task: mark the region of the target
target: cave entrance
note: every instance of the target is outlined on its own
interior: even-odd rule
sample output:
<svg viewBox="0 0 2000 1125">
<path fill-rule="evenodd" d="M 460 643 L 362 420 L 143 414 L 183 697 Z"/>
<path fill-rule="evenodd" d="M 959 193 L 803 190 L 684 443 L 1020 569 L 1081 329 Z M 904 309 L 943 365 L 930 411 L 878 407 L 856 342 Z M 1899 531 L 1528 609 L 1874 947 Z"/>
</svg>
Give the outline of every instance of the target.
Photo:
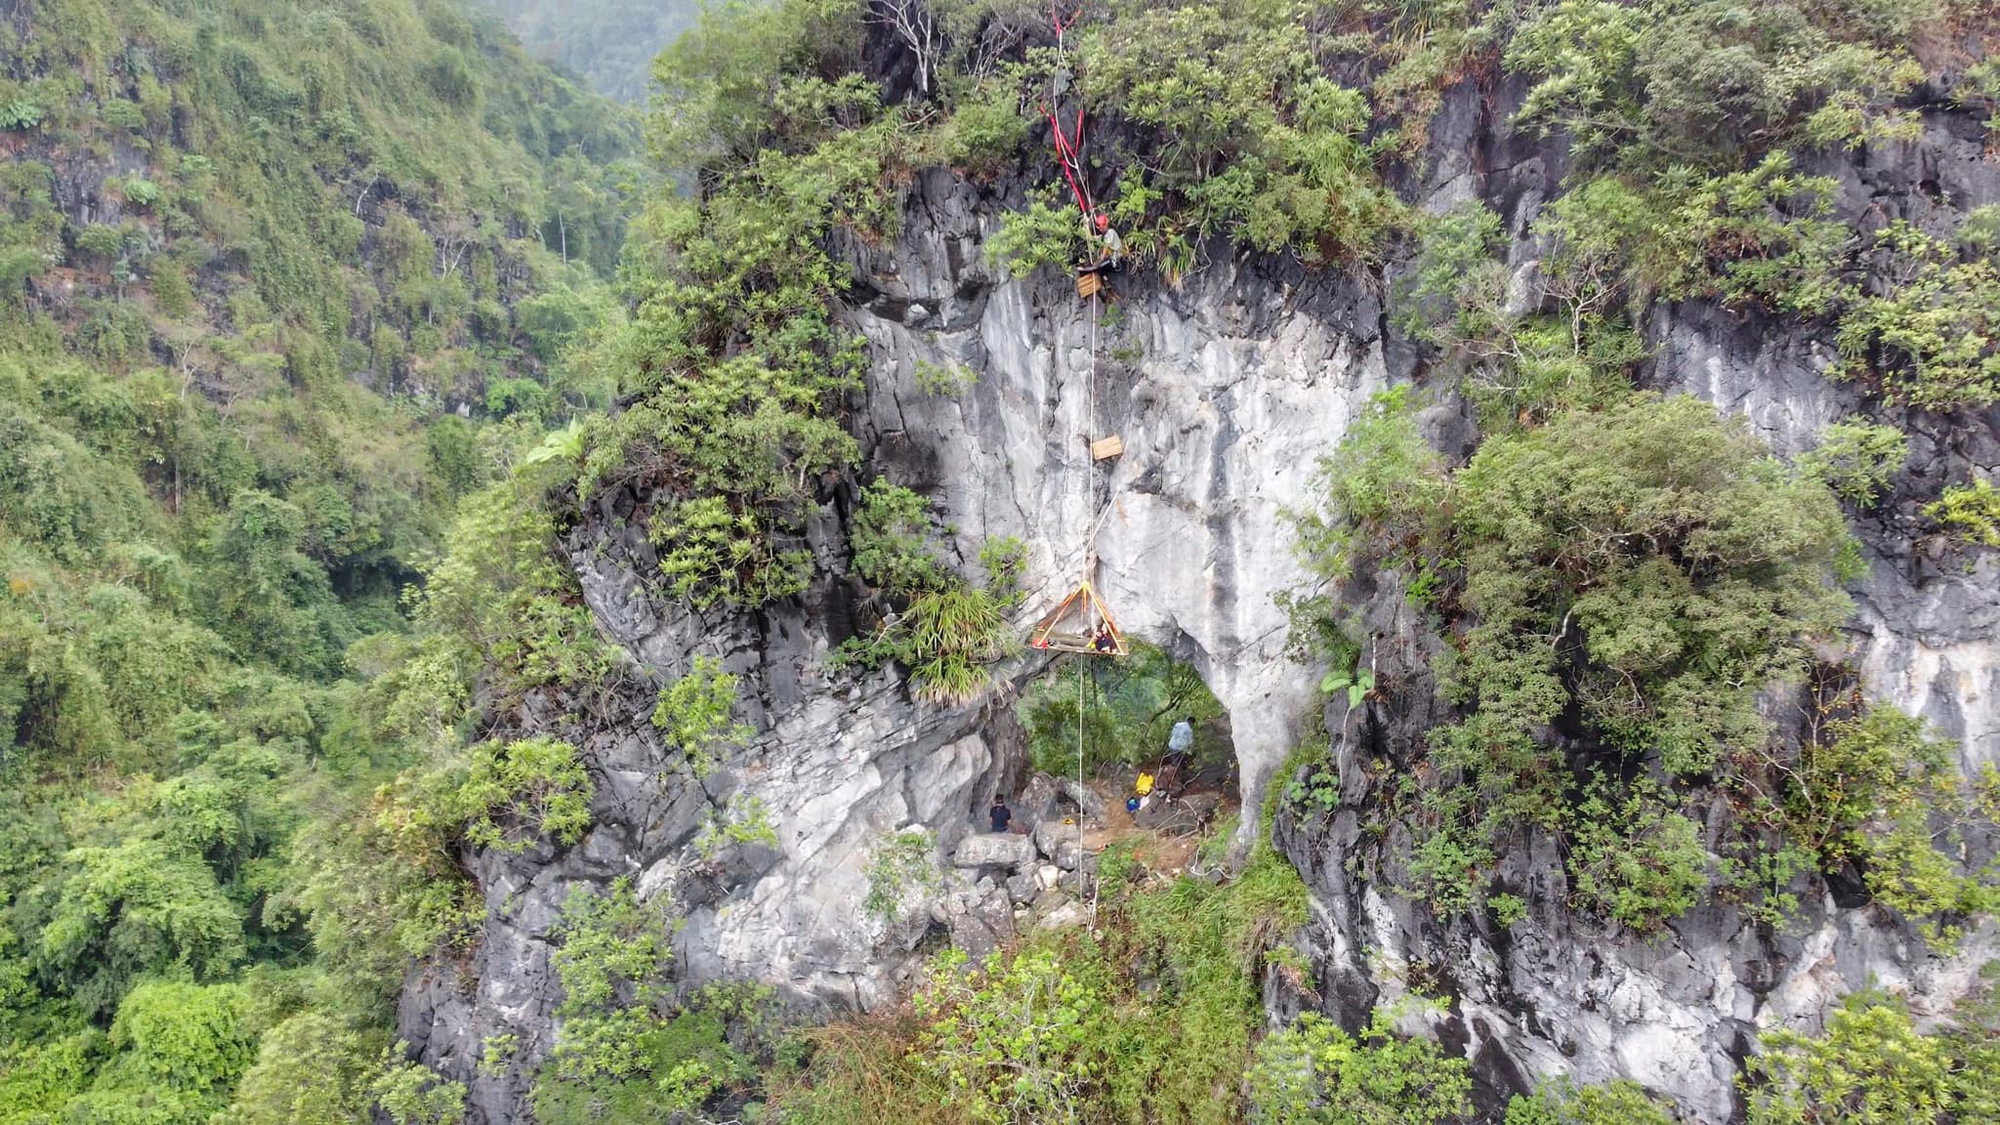
<svg viewBox="0 0 2000 1125">
<path fill-rule="evenodd" d="M 1057 815 L 1069 826 L 1081 820 L 1086 853 L 1129 840 L 1156 856 L 1154 867 L 1185 867 L 1202 840 L 1222 828 L 1240 809 L 1238 766 L 1229 716 L 1193 665 L 1175 660 L 1159 647 L 1132 641 L 1126 659 L 1106 662 L 1085 656 L 1065 657 L 1024 688 L 1016 711 L 1027 733 L 1032 768 L 1060 782 Z M 1185 750 L 1174 750 L 1176 725 L 1186 722 Z M 1081 741 L 1083 794 L 1074 792 Z"/>
</svg>

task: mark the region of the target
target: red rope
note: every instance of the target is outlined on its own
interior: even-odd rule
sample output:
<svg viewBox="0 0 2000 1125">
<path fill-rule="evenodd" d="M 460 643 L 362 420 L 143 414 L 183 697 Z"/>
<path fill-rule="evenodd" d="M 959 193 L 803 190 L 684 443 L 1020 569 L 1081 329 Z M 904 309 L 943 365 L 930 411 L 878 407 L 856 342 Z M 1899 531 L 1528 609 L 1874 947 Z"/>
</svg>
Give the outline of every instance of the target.
<svg viewBox="0 0 2000 1125">
<path fill-rule="evenodd" d="M 1057 113 L 1044 102 L 1041 107 L 1052 128 L 1056 150 L 1064 175 L 1087 223 L 1095 210 L 1081 182 L 1082 168 L 1080 154 L 1086 110 L 1079 110 L 1073 138 L 1065 134 Z M 1081 2 L 1066 23 L 1061 16 L 1055 0 L 1050 0 L 1051 21 L 1060 47 L 1064 33 L 1081 18 L 1083 7 Z"/>
<path fill-rule="evenodd" d="M 1086 219 L 1091 216 L 1093 209 L 1088 196 L 1078 179 L 1081 166 L 1076 144 L 1081 139 L 1084 121 L 1083 114 L 1079 113 L 1076 131 L 1077 141 L 1073 141 L 1066 135 L 1055 113 L 1043 105 L 1043 111 L 1052 127 L 1059 163 L 1076 199 L 1080 209 Z"/>
</svg>

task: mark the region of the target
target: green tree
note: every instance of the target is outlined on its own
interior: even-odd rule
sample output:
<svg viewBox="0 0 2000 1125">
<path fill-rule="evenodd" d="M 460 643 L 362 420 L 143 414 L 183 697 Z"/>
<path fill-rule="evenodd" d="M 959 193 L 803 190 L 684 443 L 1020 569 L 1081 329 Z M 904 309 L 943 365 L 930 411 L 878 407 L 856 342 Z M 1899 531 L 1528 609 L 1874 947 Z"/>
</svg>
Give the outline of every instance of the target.
<svg viewBox="0 0 2000 1125">
<path fill-rule="evenodd" d="M 1891 478 L 1901 471 L 1908 453 L 1907 439 L 1895 427 L 1859 420 L 1831 424 L 1823 435 L 1820 444 L 1800 457 L 1800 468 L 1823 482 L 1838 495 L 1864 508 L 1872 506 L 1886 489 Z"/>
<path fill-rule="evenodd" d="M 738 677 L 721 671 L 721 662 L 713 657 L 696 655 L 688 673 L 662 689 L 650 720 L 666 742 L 686 755 L 698 776 L 712 768 L 716 756 L 730 748 L 745 745 L 755 732 L 749 725 L 730 721 L 736 704 Z"/>
<path fill-rule="evenodd" d="M 932 551 L 928 501 L 915 493 L 880 478 L 864 487 L 853 519 L 851 532 L 855 573 L 865 581 L 897 597 L 906 598 L 944 585 L 946 573 Z"/>
<path fill-rule="evenodd" d="M 1975 479 L 1968 484 L 1946 486 L 1937 501 L 1925 506 L 1922 514 L 1936 522 L 1945 535 L 1961 543 L 1973 546 L 2000 547 L 2000 490 L 1984 479 Z"/>
<path fill-rule="evenodd" d="M 1569 861 L 1575 902 L 1637 931 L 1654 931 L 1698 904 L 1710 885 L 1710 856 L 1701 842 L 1702 826 L 1668 806 L 1665 792 L 1641 779 L 1621 794 L 1600 774 L 1574 810 Z"/>
<path fill-rule="evenodd" d="M 449 851 L 460 843 L 506 851 L 524 851 L 540 836 L 568 845 L 578 843 L 590 826 L 593 786 L 574 745 L 544 736 L 504 743 L 484 742 L 467 749 L 461 756 L 433 764 L 420 771 L 407 771 L 378 794 L 379 820 L 400 842 L 404 853 L 417 857 Z"/>
<path fill-rule="evenodd" d="M 618 880 L 603 893 L 577 888 L 566 902 L 553 962 L 564 991 L 562 1031 L 548 1060 L 536 1074 L 532 1097 L 537 1119 L 556 1125 L 601 1121 L 642 1121 L 700 1113 L 717 1094 L 746 1085 L 755 1072 L 739 1043 L 754 1050 L 769 990 L 708 989 L 696 993 L 670 1013 L 661 1010 L 668 991 L 664 977 L 671 955 L 660 905 L 639 903 L 628 880 Z"/>
<path fill-rule="evenodd" d="M 1992 248 L 1973 250 L 1924 233 L 1900 221 L 1876 234 L 1876 247 L 1890 258 L 1892 285 L 1887 294 L 1865 296 L 1842 318 L 1837 342 L 1846 361 L 1840 372 L 1849 377 L 1873 376 L 1889 396 L 1920 408 L 1937 410 L 1978 409 L 2000 399 L 2000 325 L 1995 322 L 1993 299 L 2000 294 L 2000 265 Z"/>
<path fill-rule="evenodd" d="M 1504 1125 L 1675 1125 L 1676 1118 L 1670 1110 L 1650 1097 L 1642 1086 L 1627 1080 L 1615 1080 L 1607 1084 L 1579 1086 L 1566 1079 L 1540 1084 L 1532 1097 L 1514 1096 L 1508 1104 Z"/>
<path fill-rule="evenodd" d="M 1388 415 L 1352 431 L 1323 472 L 1327 508 L 1300 519 L 1300 543 L 1310 562 L 1329 578 L 1344 576 L 1358 556 L 1440 561 L 1470 622 L 1445 677 L 1447 690 L 1470 712 L 1463 722 L 1433 732 L 1431 753 L 1449 781 L 1419 796 L 1422 843 L 1410 869 L 1422 892 L 1454 909 L 1471 902 L 1471 875 L 1491 861 L 1491 847 L 1519 827 L 1565 832 L 1577 777 L 1545 741 L 1559 715 L 1581 724 L 1597 762 L 1656 762 L 1668 778 L 1694 783 L 1731 764 L 1768 737 L 1756 698 L 1767 686 L 1798 680 L 1810 662 L 1809 640 L 1843 618 L 1848 604 L 1831 584 L 1851 550 L 1838 509 L 1825 485 L 1772 461 L 1737 420 L 1720 419 L 1706 403 L 1639 395 L 1598 410 L 1561 412 L 1547 426 L 1496 435 L 1458 473 L 1446 476 L 1409 423 Z M 1679 818 L 1634 820 L 1677 841 L 1649 899 L 1664 908 L 1687 905 L 1700 850 Z M 1581 853 L 1612 864 L 1586 866 L 1588 891 L 1642 845 L 1605 838 Z M 1593 834 L 1613 830 L 1603 818 L 1586 817 Z"/>
<path fill-rule="evenodd" d="M 111 1045 L 117 1051 L 101 1072 L 87 1100 L 95 1113 L 115 1112 L 114 1106 L 158 1114 L 163 1118 L 198 1122 L 227 1104 L 227 1098 L 255 1054 L 255 1036 L 245 1017 L 246 1001 L 238 985 L 199 985 L 165 981 L 146 981 L 133 988 L 121 1002 L 111 1030 Z"/>
<path fill-rule="evenodd" d="M 1536 79 L 1520 115 L 1526 122 L 1568 130 L 1581 156 L 1644 166 L 1687 163 L 1728 166 L 1780 149 L 1908 135 L 1910 124 L 1894 103 L 1923 73 L 1904 51 L 1916 9 L 1909 5 L 1821 6 L 1766 0 L 1747 6 L 1716 0 L 1687 4 L 1620 5 L 1589 0 L 1565 0 L 1533 12 L 1506 47 L 1505 64 Z"/>
<path fill-rule="evenodd" d="M 325 1012 L 305 1011 L 285 1019 L 261 1037 L 255 1061 L 249 1066 L 236 1090 L 234 1103 L 221 1119 L 229 1125 L 359 1125 L 369 1119 L 370 1101 L 369 1084 L 386 1044 L 380 1042 L 381 1032 L 357 1030 Z"/>
<path fill-rule="evenodd" d="M 1878 995 L 1856 994 L 1828 1014 L 1824 1037 L 1812 1038 L 1786 1029 L 1766 1034 L 1763 1054 L 1747 1060 L 1743 1082 L 1751 1125 L 1864 1125 L 1911 1120 L 1958 1120 L 1957 1111 L 1979 1098 L 1990 1104 L 1990 1097 L 1975 1086 L 1961 1085 L 1951 1043 L 1942 1037 L 1920 1034 L 1902 1008 Z"/>
<path fill-rule="evenodd" d="M 56 985 L 86 1010 L 109 1014 L 139 977 L 185 972 L 200 980 L 217 980 L 232 971 L 246 955 L 241 912 L 223 893 L 210 870 L 199 859 L 176 853 L 159 841 L 135 837 L 111 847 L 76 848 L 63 857 L 69 875 L 56 886 L 55 899 L 37 942 L 37 957 Z"/>
<path fill-rule="evenodd" d="M 407 1045 L 399 1041 L 384 1057 L 384 1068 L 369 1085 L 369 1091 L 385 1115 L 397 1125 L 457 1125 L 465 1116 L 466 1087 L 461 1083 L 444 1081 L 430 1068 L 406 1059 Z"/>
<path fill-rule="evenodd" d="M 1016 1121 L 1075 1119 L 1092 1084 L 1102 1080 L 1115 1060 L 1107 1055 L 1106 1001 L 1099 981 L 1074 974 L 1048 949 L 1029 949 L 1010 957 L 993 953 L 974 977 L 963 973 L 964 956 L 943 955 L 916 999 L 918 1014 L 930 1024 L 921 1041 L 921 1065 L 937 1076 L 972 1121 L 1004 1125 Z"/>
<path fill-rule="evenodd" d="M 1367 1027 L 1357 1039 L 1314 1013 L 1303 1014 L 1296 1025 L 1267 1037 L 1257 1048 L 1256 1060 L 1246 1075 L 1254 1121 L 1261 1125 L 1437 1125 L 1465 1118 L 1471 1111 L 1469 1063 L 1444 1055 L 1435 1042 L 1397 1037 L 1387 1014 L 1378 1008 Z"/>
<path fill-rule="evenodd" d="M 1734 421 L 1695 400 L 1638 398 L 1612 411 L 1565 416 L 1565 424 L 1490 443 L 1460 475 L 1453 533 L 1466 567 L 1465 605 L 1479 616 L 1458 681 L 1480 704 L 1474 739 L 1510 724 L 1519 738 L 1573 697 L 1612 747 L 1655 753 L 1671 773 L 1698 773 L 1713 767 L 1724 747 L 1762 737 L 1753 695 L 1765 684 L 1797 675 L 1806 661 L 1805 639 L 1836 624 L 1848 603 L 1826 583 L 1849 540 L 1825 487 L 1784 473 Z M 1585 658 L 1574 687 L 1564 687 L 1555 669 L 1567 649 Z"/>
<path fill-rule="evenodd" d="M 293 504 L 260 490 L 238 494 L 220 520 L 208 552 L 217 573 L 215 584 L 219 597 L 209 610 L 216 630 L 239 650 L 263 655 L 285 671 L 305 675 L 321 674 L 328 669 L 330 641 L 319 613 L 335 600 L 325 572 L 302 552 L 307 528 L 306 515 Z"/>
</svg>

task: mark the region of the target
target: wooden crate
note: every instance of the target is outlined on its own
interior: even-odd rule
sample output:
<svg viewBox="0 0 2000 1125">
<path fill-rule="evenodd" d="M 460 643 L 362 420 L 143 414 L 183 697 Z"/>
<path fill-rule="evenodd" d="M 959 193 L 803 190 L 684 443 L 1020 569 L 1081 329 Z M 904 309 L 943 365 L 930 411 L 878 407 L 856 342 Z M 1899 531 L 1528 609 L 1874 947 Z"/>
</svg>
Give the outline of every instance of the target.
<svg viewBox="0 0 2000 1125">
<path fill-rule="evenodd" d="M 1121 435 L 1112 435 L 1090 443 L 1090 453 L 1095 462 L 1122 455 L 1124 449 Z"/>
<path fill-rule="evenodd" d="M 1105 287 L 1099 274 L 1095 272 L 1085 272 L 1078 275 L 1077 284 L 1077 291 L 1080 299 L 1087 299 L 1103 291 Z"/>
</svg>

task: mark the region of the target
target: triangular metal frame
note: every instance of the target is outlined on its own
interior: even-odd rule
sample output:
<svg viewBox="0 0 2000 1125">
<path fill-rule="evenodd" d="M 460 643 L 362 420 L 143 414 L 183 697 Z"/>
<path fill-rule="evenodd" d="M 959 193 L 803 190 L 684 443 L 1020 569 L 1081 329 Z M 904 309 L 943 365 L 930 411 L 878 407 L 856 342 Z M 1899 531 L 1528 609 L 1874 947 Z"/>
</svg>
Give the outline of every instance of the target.
<svg viewBox="0 0 2000 1125">
<path fill-rule="evenodd" d="M 1038 650 L 1067 652 L 1099 656 L 1126 656 L 1129 651 L 1125 640 L 1108 609 L 1097 595 L 1089 581 L 1085 581 L 1052 611 L 1038 622 L 1029 641 L 1030 647 Z M 1082 631 L 1059 629 L 1075 609 L 1081 609 L 1084 615 Z M 1095 644 L 1100 624 L 1113 643 L 1109 650 L 1098 648 Z"/>
</svg>

